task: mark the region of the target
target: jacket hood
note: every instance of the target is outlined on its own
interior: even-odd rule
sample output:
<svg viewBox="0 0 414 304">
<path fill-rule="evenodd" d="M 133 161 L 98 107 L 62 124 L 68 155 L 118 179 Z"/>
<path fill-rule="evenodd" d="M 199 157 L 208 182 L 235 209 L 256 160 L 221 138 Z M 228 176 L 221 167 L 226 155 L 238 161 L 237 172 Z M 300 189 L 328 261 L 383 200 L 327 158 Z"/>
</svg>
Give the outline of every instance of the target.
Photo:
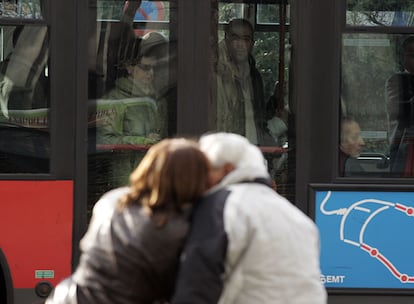
<svg viewBox="0 0 414 304">
<path fill-rule="evenodd" d="M 267 171 L 263 171 L 261 168 L 255 167 L 246 167 L 242 168 L 238 168 L 234 170 L 224 177 L 218 185 L 219 186 L 221 187 L 226 186 L 237 183 L 244 182 L 251 182 L 258 179 L 266 179 L 266 180 L 270 179 L 270 177 Z"/>
</svg>

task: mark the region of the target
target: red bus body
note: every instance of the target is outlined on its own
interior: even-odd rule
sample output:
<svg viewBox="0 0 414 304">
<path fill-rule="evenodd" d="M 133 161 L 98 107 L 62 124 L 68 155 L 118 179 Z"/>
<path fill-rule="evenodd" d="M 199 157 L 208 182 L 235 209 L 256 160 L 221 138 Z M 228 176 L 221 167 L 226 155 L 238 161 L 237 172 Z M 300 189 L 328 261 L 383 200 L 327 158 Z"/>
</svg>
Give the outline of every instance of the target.
<svg viewBox="0 0 414 304">
<path fill-rule="evenodd" d="M 38 298 L 33 291 L 37 283 L 47 281 L 54 287 L 58 282 L 71 273 L 72 234 L 73 212 L 73 181 L 0 181 L 0 192 L 2 206 L 0 216 L 0 264 L 8 291 L 13 290 L 12 297 L 7 296 L 7 303 L 33 303 Z"/>
</svg>

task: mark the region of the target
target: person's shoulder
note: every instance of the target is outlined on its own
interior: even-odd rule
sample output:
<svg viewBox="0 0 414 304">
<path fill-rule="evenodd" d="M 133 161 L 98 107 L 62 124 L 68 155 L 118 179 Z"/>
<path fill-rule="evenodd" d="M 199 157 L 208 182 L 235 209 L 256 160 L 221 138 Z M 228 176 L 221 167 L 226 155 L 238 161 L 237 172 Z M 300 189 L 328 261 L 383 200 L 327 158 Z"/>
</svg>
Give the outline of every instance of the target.
<svg viewBox="0 0 414 304">
<path fill-rule="evenodd" d="M 228 204 L 234 206 L 231 208 L 242 209 L 250 209 L 252 206 L 252 204 L 259 205 L 266 208 L 265 205 L 272 204 L 284 198 L 279 195 L 271 188 L 267 185 L 261 183 L 251 182 L 242 182 L 230 185 L 226 187 L 229 192 Z"/>
<path fill-rule="evenodd" d="M 231 191 L 226 187 L 215 187 L 206 192 L 196 205 L 196 210 L 199 212 L 204 212 L 209 209 L 220 209 L 224 206 Z"/>
<path fill-rule="evenodd" d="M 228 185 L 226 188 L 228 191 L 241 193 L 245 194 L 261 192 L 266 192 L 270 191 L 271 193 L 275 192 L 269 186 L 269 185 L 264 182 L 259 181 L 257 182 L 255 178 L 254 180 L 249 181 L 251 180 L 242 181 Z M 259 178 L 259 177 L 256 179 L 260 179 L 267 180 L 266 177 Z"/>
<path fill-rule="evenodd" d="M 132 80 L 128 77 L 120 77 L 122 78 L 118 78 L 115 82 L 115 86 L 110 89 L 102 98 L 103 99 L 118 99 L 131 97 L 131 92 L 133 85 L 133 84 Z"/>
<path fill-rule="evenodd" d="M 114 209 L 115 205 L 116 205 L 120 198 L 128 193 L 129 189 L 128 187 L 119 187 L 121 188 L 116 188 L 104 193 L 95 205 L 93 209 L 93 213 L 98 213 L 103 212 L 104 209 L 108 211 L 108 209 Z"/>
<path fill-rule="evenodd" d="M 259 183 L 238 183 L 227 187 L 230 192 L 230 196 L 227 203 L 233 205 L 239 209 L 252 209 L 252 203 L 255 207 L 255 210 L 268 211 L 273 212 L 276 210 L 291 212 L 302 214 L 304 213 L 287 199 L 265 184 Z"/>
<path fill-rule="evenodd" d="M 126 187 L 121 187 L 112 189 L 107 192 L 103 194 L 101 198 L 104 199 L 112 197 L 118 197 L 124 194 L 128 193 L 129 189 L 130 191 L 129 187 L 125 186 Z"/>
</svg>

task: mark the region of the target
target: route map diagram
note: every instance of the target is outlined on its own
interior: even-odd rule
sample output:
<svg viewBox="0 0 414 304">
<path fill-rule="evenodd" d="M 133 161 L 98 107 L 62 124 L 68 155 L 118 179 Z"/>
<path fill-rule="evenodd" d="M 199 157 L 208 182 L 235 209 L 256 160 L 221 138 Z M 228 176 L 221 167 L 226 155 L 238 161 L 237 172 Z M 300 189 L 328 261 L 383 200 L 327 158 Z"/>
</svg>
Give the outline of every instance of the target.
<svg viewBox="0 0 414 304">
<path fill-rule="evenodd" d="M 414 192 L 332 191 L 315 191 L 315 221 L 320 231 L 321 239 L 321 267 L 322 273 L 321 280 L 326 287 L 341 288 L 389 288 L 414 289 Z"/>
</svg>

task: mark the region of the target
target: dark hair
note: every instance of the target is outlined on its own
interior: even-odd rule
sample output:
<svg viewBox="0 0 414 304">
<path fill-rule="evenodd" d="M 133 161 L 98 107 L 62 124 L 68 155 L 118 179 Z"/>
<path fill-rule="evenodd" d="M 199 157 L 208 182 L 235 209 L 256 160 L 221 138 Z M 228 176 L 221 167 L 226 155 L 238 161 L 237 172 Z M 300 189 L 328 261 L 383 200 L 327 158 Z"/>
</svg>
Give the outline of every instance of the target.
<svg viewBox="0 0 414 304">
<path fill-rule="evenodd" d="M 405 39 L 404 40 L 398 48 L 399 58 L 400 63 L 402 68 L 405 68 L 405 58 L 407 50 L 410 45 L 414 43 L 414 36 L 410 36 Z"/>
<path fill-rule="evenodd" d="M 253 37 L 254 29 L 252 25 L 248 20 L 240 18 L 235 18 L 237 19 L 232 19 L 224 28 L 226 34 L 230 33 L 230 30 L 234 27 L 242 26 L 244 27 L 248 27 L 250 30 Z"/>
<path fill-rule="evenodd" d="M 414 43 L 414 36 L 410 36 L 404 40 L 402 44 L 402 51 L 405 52 L 410 44 Z"/>
</svg>

